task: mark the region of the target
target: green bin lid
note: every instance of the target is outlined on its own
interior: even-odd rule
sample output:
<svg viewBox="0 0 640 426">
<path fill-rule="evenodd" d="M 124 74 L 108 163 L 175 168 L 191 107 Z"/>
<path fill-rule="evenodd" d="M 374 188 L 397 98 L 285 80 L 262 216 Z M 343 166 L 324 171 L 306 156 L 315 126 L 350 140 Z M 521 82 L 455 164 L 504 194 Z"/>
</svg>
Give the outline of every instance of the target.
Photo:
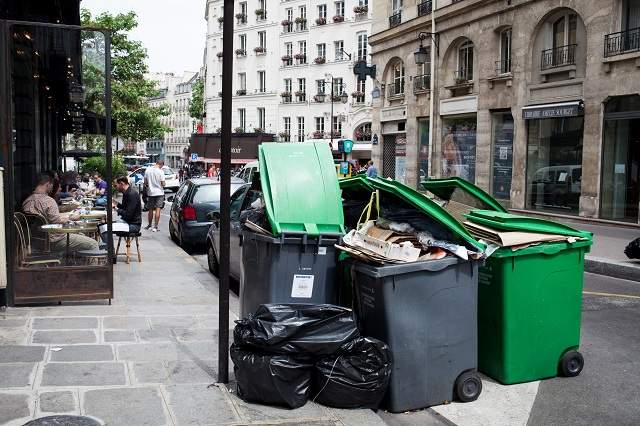
<svg viewBox="0 0 640 426">
<path fill-rule="evenodd" d="M 421 182 L 421 186 L 438 197 L 444 200 L 450 200 L 455 191 L 460 191 L 478 202 L 478 207 L 482 206 L 484 209 L 507 213 L 507 211 L 501 204 L 482 189 L 464 179 L 457 177 L 451 177 L 442 179 L 431 179 Z"/>
<path fill-rule="evenodd" d="M 332 156 L 328 144 L 318 142 L 307 142 L 305 143 L 264 143 L 259 146 L 259 165 L 261 184 L 268 218 L 275 236 L 292 232 L 302 232 L 312 236 L 323 234 L 344 234 L 344 222 L 340 190 Z"/>
<path fill-rule="evenodd" d="M 463 241 L 483 252 L 486 246 L 474 239 L 461 223 L 456 220 L 452 215 L 436 203 L 417 191 L 395 180 L 388 180 L 376 178 L 369 178 L 364 175 L 358 175 L 351 178 L 340 180 L 340 187 L 343 189 L 361 189 L 370 192 L 377 190 L 392 194 L 404 200 L 442 225 Z"/>
<path fill-rule="evenodd" d="M 505 231 L 528 232 L 548 234 L 553 234 L 585 238 L 591 241 L 593 234 L 586 231 L 581 231 L 560 223 L 542 219 L 489 210 L 472 210 L 466 217 L 469 221 L 488 226 L 495 229 Z"/>
</svg>

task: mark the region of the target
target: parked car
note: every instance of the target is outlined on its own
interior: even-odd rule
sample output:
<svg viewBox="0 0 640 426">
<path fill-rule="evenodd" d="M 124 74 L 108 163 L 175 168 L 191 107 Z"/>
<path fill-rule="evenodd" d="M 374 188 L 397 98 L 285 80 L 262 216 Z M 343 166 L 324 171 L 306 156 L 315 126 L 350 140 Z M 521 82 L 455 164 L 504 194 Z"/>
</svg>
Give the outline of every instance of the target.
<svg viewBox="0 0 640 426">
<path fill-rule="evenodd" d="M 177 173 L 167 166 L 163 166 L 163 171 L 165 175 L 165 189 L 177 192 L 180 186 L 179 177 Z M 141 192 L 144 181 L 144 174 L 148 166 L 144 166 L 136 169 L 129 174 L 129 183 L 137 188 Z"/>
<path fill-rule="evenodd" d="M 245 209 L 259 197 L 259 193 L 250 189 L 250 184 L 241 185 L 231 196 L 230 205 L 230 217 L 231 221 L 230 232 L 230 274 L 235 280 L 240 280 L 241 256 L 241 248 L 240 244 L 241 232 L 240 213 Z M 219 212 L 216 210 L 209 213 L 213 223 L 209 229 L 206 239 L 208 266 L 210 271 L 213 275 L 218 276 L 218 267 L 220 234 L 219 229 Z"/>
<path fill-rule="evenodd" d="M 254 161 L 246 164 L 235 176 L 239 178 L 248 183 L 252 182 L 254 176 L 259 170 L 259 161 Z"/>
<path fill-rule="evenodd" d="M 168 198 L 172 205 L 170 210 L 169 233 L 172 239 L 187 251 L 205 244 L 208 230 L 213 223 L 207 213 L 220 210 L 220 181 L 208 178 L 195 178 L 186 180 L 175 195 Z M 244 182 L 236 178 L 232 178 L 231 185 L 231 192 L 234 193 Z"/>
</svg>

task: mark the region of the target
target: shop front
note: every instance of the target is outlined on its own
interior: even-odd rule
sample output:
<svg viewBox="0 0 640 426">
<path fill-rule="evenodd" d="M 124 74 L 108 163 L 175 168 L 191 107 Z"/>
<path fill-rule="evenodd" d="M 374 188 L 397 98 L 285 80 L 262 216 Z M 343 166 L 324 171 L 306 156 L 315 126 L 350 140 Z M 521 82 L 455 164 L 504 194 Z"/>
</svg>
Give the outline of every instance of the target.
<svg viewBox="0 0 640 426">
<path fill-rule="evenodd" d="M 234 133 L 232 136 L 231 147 L 231 164 L 239 167 L 250 162 L 257 161 L 258 157 L 258 146 L 264 142 L 273 142 L 276 135 L 264 133 L 246 133 L 238 134 Z M 197 159 L 191 163 L 200 163 L 204 169 L 210 165 L 214 165 L 219 166 L 221 159 L 221 134 L 216 133 L 214 134 L 193 134 L 191 137 L 188 158 Z"/>
<path fill-rule="evenodd" d="M 466 96 L 442 100 L 440 104 L 441 124 L 441 157 L 442 177 L 460 177 L 475 184 L 476 168 L 477 120 L 477 111 L 478 101 L 477 96 Z"/>
<path fill-rule="evenodd" d="M 407 182 L 406 170 L 407 160 L 406 110 L 406 106 L 382 108 L 381 113 L 382 137 L 382 164 L 381 173 L 383 177 L 395 179 L 403 183 Z"/>
<path fill-rule="evenodd" d="M 584 119 L 584 113 L 581 101 L 554 104 L 534 105 L 523 108 L 523 118 L 527 124 L 527 162 L 526 185 L 526 209 L 552 213 L 577 215 L 579 211 L 579 204 L 581 192 Z"/>
</svg>

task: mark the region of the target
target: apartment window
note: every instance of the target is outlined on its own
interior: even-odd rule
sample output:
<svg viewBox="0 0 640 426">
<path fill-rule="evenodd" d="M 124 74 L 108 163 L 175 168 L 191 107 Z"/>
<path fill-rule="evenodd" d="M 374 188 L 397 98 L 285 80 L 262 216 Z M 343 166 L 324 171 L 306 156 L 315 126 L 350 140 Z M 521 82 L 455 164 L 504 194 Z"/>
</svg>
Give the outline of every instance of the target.
<svg viewBox="0 0 640 426">
<path fill-rule="evenodd" d="M 298 96 L 298 101 L 305 101 L 306 95 L 306 79 L 304 78 L 298 78 L 298 88 L 297 92 L 299 93 Z"/>
<path fill-rule="evenodd" d="M 282 135 L 285 142 L 289 142 L 290 141 L 291 129 L 291 118 L 289 117 L 283 117 L 284 128 L 283 135 Z"/>
<path fill-rule="evenodd" d="M 259 5 L 258 9 L 262 10 L 262 14 L 261 15 L 257 15 L 257 20 L 264 20 L 267 18 L 266 13 L 266 0 L 259 0 L 258 5 L 259 3 Z"/>
<path fill-rule="evenodd" d="M 344 16 L 345 5 L 344 1 L 337 1 L 339 2 L 335 2 L 335 15 L 338 16 Z"/>
<path fill-rule="evenodd" d="M 325 80 L 316 80 L 317 94 L 325 94 L 325 87 L 326 83 Z"/>
<path fill-rule="evenodd" d="M 266 50 L 266 31 L 259 31 L 258 34 L 259 47 Z"/>
<path fill-rule="evenodd" d="M 286 43 L 285 42 L 285 47 L 286 55 L 288 59 L 286 60 L 284 66 L 288 66 L 292 65 L 293 57 L 293 44 L 290 42 Z"/>
<path fill-rule="evenodd" d="M 319 132 L 324 133 L 324 117 L 315 117 L 315 128 L 316 132 Z"/>
<path fill-rule="evenodd" d="M 290 79 L 284 79 L 285 92 L 290 93 L 292 92 L 292 79 L 288 78 Z"/>
<path fill-rule="evenodd" d="M 511 72 L 511 52 L 512 36 L 512 32 L 511 28 L 501 31 L 500 41 L 501 39 L 500 48 L 501 55 L 500 57 L 500 61 L 498 69 L 500 74 L 505 74 Z"/>
<path fill-rule="evenodd" d="M 304 142 L 305 138 L 305 117 L 297 117 L 298 127 L 298 141 L 300 142 Z"/>
<path fill-rule="evenodd" d="M 357 3 L 361 6 L 368 6 L 368 0 L 359 0 L 359 3 Z"/>
<path fill-rule="evenodd" d="M 318 5 L 318 17 L 326 20 L 327 16 L 327 8 L 326 4 L 321 4 L 323 5 Z"/>
<path fill-rule="evenodd" d="M 246 53 L 246 34 L 243 34 L 239 35 L 239 49 L 240 49 Z"/>
<path fill-rule="evenodd" d="M 334 78 L 333 85 L 333 94 L 334 96 L 338 96 L 343 93 L 344 89 L 343 84 L 343 79 L 341 78 Z"/>
<path fill-rule="evenodd" d="M 243 108 L 239 109 L 238 108 L 239 123 L 239 127 L 244 131 L 246 127 L 246 110 Z"/>
<path fill-rule="evenodd" d="M 362 32 L 357 34 L 357 59 L 360 60 L 367 60 L 367 52 L 368 40 L 368 36 L 366 32 Z"/>
<path fill-rule="evenodd" d="M 294 21 L 294 15 L 293 8 L 287 8 L 286 11 L 287 21 L 289 21 L 289 23 L 288 25 L 284 27 L 286 33 L 287 32 L 291 32 L 292 30 L 292 24 Z"/>
<path fill-rule="evenodd" d="M 246 73 L 238 73 L 238 85 L 240 90 L 246 90 Z"/>
<path fill-rule="evenodd" d="M 392 0 L 392 14 L 396 14 L 401 13 L 401 11 L 403 4 L 403 0 Z"/>
<path fill-rule="evenodd" d="M 458 53 L 458 75 L 456 76 L 456 80 L 463 81 L 470 81 L 474 79 L 473 73 L 474 73 L 473 65 L 474 59 L 474 52 L 473 54 L 474 46 L 470 40 L 466 40 L 459 48 Z"/>
<path fill-rule="evenodd" d="M 338 61 L 342 61 L 344 56 L 344 41 L 340 40 L 341 41 L 334 41 L 335 60 Z"/>
<path fill-rule="evenodd" d="M 323 44 L 317 44 L 317 56 L 320 58 L 326 58 L 326 44 L 322 43 Z"/>
<path fill-rule="evenodd" d="M 241 2 L 240 5 L 240 13 L 244 16 L 238 20 L 241 23 L 246 23 L 247 21 L 247 3 L 245 2 Z"/>
<path fill-rule="evenodd" d="M 334 116 L 332 122 L 332 130 L 334 133 L 334 135 L 340 136 L 342 133 L 342 121 L 341 121 L 339 116 Z"/>
<path fill-rule="evenodd" d="M 306 58 L 306 41 L 299 41 L 299 54 L 301 55 L 299 60 L 298 61 L 299 64 L 305 64 L 307 63 Z"/>
<path fill-rule="evenodd" d="M 399 62 L 394 66 L 393 77 L 392 94 L 397 95 L 404 94 L 405 71 L 403 63 Z"/>
<path fill-rule="evenodd" d="M 257 108 L 258 126 L 258 128 L 264 131 L 265 129 L 265 108 Z"/>
<path fill-rule="evenodd" d="M 258 71 L 259 92 L 260 93 L 265 93 L 266 91 L 266 72 L 264 71 Z"/>
<path fill-rule="evenodd" d="M 366 87 L 366 80 L 358 80 L 357 83 L 357 92 L 361 93 L 363 95 L 355 97 L 354 101 L 357 103 L 364 103 L 365 101 Z"/>
<path fill-rule="evenodd" d="M 300 6 L 299 9 L 299 21 L 297 24 L 297 28 L 299 31 L 303 31 L 307 29 L 306 8 L 306 6 Z"/>
</svg>

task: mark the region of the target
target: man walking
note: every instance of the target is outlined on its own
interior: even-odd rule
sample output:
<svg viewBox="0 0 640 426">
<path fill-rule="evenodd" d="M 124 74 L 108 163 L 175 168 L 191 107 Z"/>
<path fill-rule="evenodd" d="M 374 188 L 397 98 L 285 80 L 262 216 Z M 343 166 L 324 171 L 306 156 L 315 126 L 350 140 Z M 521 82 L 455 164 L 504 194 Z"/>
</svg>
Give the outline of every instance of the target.
<svg viewBox="0 0 640 426">
<path fill-rule="evenodd" d="M 373 178 L 377 177 L 377 169 L 375 166 L 373 161 L 371 159 L 368 163 L 367 171 L 366 172 L 366 176 L 369 177 Z"/>
<path fill-rule="evenodd" d="M 147 167 L 144 178 L 144 186 L 148 197 L 146 205 L 149 211 L 148 214 L 148 224 L 146 229 L 152 229 L 152 232 L 159 232 L 158 224 L 159 225 L 161 210 L 164 203 L 164 197 L 165 177 L 163 169 L 164 161 L 160 160 L 152 167 Z"/>
</svg>

